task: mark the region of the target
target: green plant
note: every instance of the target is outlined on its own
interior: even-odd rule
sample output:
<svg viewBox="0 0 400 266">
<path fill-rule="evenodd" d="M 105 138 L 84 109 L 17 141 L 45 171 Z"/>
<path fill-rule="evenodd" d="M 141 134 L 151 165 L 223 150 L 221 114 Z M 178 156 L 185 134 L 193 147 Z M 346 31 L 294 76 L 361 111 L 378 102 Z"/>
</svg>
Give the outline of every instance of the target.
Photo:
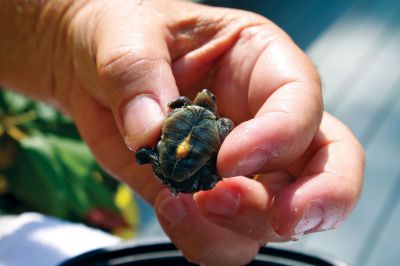
<svg viewBox="0 0 400 266">
<path fill-rule="evenodd" d="M 21 95 L 1 89 L 0 94 L 0 209 L 5 212 L 18 213 L 25 211 L 36 211 L 74 221 L 83 222 L 109 230 L 116 230 L 122 227 L 135 227 L 137 222 L 137 211 L 132 197 L 127 197 L 125 191 L 124 202 L 116 201 L 122 185 L 102 170 L 97 164 L 87 147 L 80 138 L 76 128 L 70 119 L 45 104 L 33 101 Z"/>
</svg>

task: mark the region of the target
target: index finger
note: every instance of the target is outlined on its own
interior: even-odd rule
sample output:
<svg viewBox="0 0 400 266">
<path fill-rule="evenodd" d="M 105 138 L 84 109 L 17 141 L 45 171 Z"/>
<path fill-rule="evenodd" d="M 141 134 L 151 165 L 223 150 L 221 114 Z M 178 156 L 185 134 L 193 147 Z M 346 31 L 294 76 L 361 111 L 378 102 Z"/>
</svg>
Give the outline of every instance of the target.
<svg viewBox="0 0 400 266">
<path fill-rule="evenodd" d="M 217 75 L 215 84 L 216 90 L 220 88 L 229 88 L 230 103 L 225 100 L 221 107 L 223 113 L 242 119 L 246 116 L 240 116 L 239 112 L 250 113 L 250 119 L 238 125 L 228 136 L 225 140 L 218 155 L 218 168 L 221 175 L 226 176 L 246 175 L 273 171 L 287 166 L 297 158 L 306 150 L 317 130 L 321 120 L 323 108 L 321 96 L 321 84 L 319 76 L 315 68 L 309 59 L 295 44 L 288 36 L 272 24 L 265 24 L 251 27 L 242 31 L 236 44 L 224 59 L 224 73 L 231 72 L 231 79 L 222 78 Z M 241 104 L 239 98 L 247 100 L 248 109 L 238 108 Z M 239 64 L 241 73 L 239 76 L 234 74 L 238 69 Z M 242 51 L 251 51 L 252 56 Z M 234 97 L 235 94 L 242 95 Z"/>
</svg>

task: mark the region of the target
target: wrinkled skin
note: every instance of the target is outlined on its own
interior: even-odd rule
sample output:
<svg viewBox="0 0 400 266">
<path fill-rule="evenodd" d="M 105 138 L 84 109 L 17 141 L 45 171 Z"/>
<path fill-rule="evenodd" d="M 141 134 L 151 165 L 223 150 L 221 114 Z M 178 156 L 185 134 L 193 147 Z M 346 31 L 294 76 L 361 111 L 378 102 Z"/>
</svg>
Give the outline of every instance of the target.
<svg viewBox="0 0 400 266">
<path fill-rule="evenodd" d="M 305 234 L 334 228 L 346 218 L 353 208 L 360 194 L 364 161 L 362 148 L 349 130 L 339 121 L 323 111 L 319 74 L 311 62 L 284 32 L 266 18 L 244 11 L 207 7 L 182 1 L 124 0 L 74 1 L 70 0 L 24 1 L 0 1 L 0 80 L 2 84 L 53 104 L 71 116 L 77 124 L 81 134 L 102 166 L 115 176 L 128 184 L 154 207 L 161 225 L 170 238 L 189 260 L 206 265 L 243 265 L 254 257 L 260 244 L 275 241 L 287 241 Z M 221 115 L 232 118 L 237 126 L 225 139 L 217 158 L 218 173 L 227 178 L 210 191 L 175 197 L 154 178 L 151 167 L 140 167 L 134 163 L 132 151 L 144 146 L 154 146 L 160 134 L 160 127 L 168 112 L 166 104 L 181 94 L 192 98 L 199 89 L 207 87 L 218 97 Z M 244 178 L 254 174 L 259 174 L 256 179 Z"/>
</svg>

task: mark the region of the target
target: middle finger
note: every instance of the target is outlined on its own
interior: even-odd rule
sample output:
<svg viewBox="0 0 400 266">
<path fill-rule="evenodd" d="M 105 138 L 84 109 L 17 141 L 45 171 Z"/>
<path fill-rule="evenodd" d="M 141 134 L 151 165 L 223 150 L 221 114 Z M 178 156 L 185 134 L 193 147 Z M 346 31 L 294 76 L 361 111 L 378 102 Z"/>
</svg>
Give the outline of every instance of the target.
<svg viewBox="0 0 400 266">
<path fill-rule="evenodd" d="M 213 190 L 205 192 L 200 192 L 195 194 L 195 201 L 201 213 L 210 221 L 239 234 L 255 240 L 258 244 L 264 244 L 271 241 L 278 241 L 283 240 L 276 234 L 268 215 L 270 207 L 273 202 L 273 192 L 265 185 L 252 179 L 241 176 L 237 177 L 227 178 L 223 182 L 219 182 Z"/>
</svg>

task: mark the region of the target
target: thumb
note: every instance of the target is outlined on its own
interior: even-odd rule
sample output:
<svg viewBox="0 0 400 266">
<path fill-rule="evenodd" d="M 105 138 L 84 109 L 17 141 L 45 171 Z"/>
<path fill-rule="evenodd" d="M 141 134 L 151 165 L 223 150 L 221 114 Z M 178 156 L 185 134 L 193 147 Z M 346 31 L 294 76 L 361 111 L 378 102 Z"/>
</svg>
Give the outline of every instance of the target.
<svg viewBox="0 0 400 266">
<path fill-rule="evenodd" d="M 102 87 L 120 132 L 129 148 L 135 150 L 143 146 L 154 144 L 159 135 L 161 125 L 167 113 L 167 103 L 178 96 L 178 90 L 171 70 L 169 53 L 165 35 L 159 27 L 148 26 L 152 23 L 138 24 L 133 27 L 126 27 L 129 32 L 125 32 L 119 28 L 117 32 L 113 30 L 106 30 L 107 34 L 102 40 L 97 53 L 98 61 L 97 65 Z"/>
</svg>

